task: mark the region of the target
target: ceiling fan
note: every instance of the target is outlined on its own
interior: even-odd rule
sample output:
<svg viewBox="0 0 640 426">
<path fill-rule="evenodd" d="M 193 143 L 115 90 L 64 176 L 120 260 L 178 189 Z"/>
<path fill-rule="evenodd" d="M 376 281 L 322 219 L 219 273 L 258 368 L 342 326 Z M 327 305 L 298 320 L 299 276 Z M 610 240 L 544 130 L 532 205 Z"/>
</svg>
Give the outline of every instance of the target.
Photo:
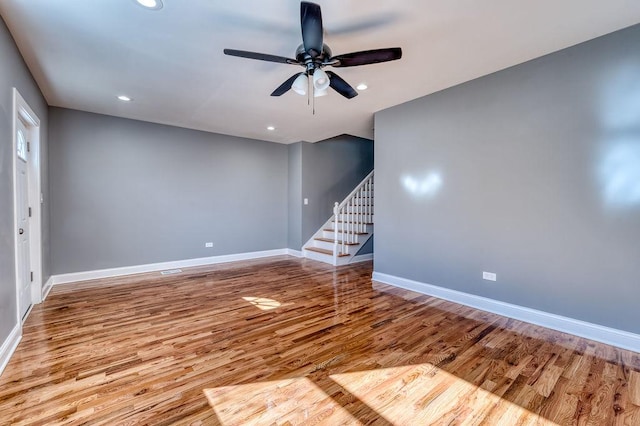
<svg viewBox="0 0 640 426">
<path fill-rule="evenodd" d="M 350 67 L 397 60 L 402 57 L 402 51 L 400 47 L 378 49 L 356 52 L 333 56 L 329 47 L 323 43 L 323 26 L 320 6 L 314 3 L 302 1 L 300 10 L 302 37 L 303 42 L 296 50 L 295 59 L 261 53 L 230 49 L 224 49 L 224 53 L 227 55 L 259 60 L 302 66 L 305 70 L 292 76 L 272 92 L 270 96 L 281 96 L 292 88 L 297 94 L 304 95 L 309 94 L 309 83 L 314 97 L 326 95 L 329 86 L 346 98 L 350 99 L 358 95 L 357 91 L 344 80 L 332 71 L 324 71 L 323 68 L 327 66 L 338 67 Z"/>
</svg>

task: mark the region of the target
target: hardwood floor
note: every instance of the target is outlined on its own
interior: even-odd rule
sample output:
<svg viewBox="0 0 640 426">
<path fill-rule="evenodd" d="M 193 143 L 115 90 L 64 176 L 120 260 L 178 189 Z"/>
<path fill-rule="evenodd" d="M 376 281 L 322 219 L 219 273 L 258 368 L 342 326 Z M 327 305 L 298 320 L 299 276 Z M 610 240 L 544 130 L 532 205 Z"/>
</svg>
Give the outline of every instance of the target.
<svg viewBox="0 0 640 426">
<path fill-rule="evenodd" d="M 35 306 L 25 325 L 23 339 L 0 380 L 0 424 L 154 424 L 280 424 L 335 424 L 420 425 L 432 424 L 541 425 L 640 425 L 640 354 L 634 353 L 407 291 L 371 282 L 372 265 L 368 263 L 334 269 L 321 263 L 285 257 L 189 269 L 178 275 L 145 274 L 55 287 L 44 304 Z"/>
</svg>

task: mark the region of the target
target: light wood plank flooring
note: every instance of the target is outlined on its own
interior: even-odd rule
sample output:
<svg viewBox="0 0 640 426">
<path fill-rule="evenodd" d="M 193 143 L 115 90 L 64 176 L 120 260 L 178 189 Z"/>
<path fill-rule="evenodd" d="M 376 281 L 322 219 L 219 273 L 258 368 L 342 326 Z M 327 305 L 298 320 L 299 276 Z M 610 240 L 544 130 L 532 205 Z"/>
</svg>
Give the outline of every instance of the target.
<svg viewBox="0 0 640 426">
<path fill-rule="evenodd" d="M 338 268 L 289 256 L 189 269 L 180 275 L 164 276 L 155 273 L 55 287 L 44 304 L 35 306 L 24 327 L 24 337 L 0 380 L 0 424 L 154 424 L 206 424 L 221 425 L 261 424 L 494 425 L 640 425 L 640 355 L 572 336 L 403 290 L 371 282 L 372 265 L 368 263 Z"/>
</svg>

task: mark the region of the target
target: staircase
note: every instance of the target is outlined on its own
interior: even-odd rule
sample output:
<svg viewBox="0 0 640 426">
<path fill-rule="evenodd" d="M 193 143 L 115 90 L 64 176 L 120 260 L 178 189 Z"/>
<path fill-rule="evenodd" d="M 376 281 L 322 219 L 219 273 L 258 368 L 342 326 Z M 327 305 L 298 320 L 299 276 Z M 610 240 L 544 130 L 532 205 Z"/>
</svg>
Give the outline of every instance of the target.
<svg viewBox="0 0 640 426">
<path fill-rule="evenodd" d="M 311 238 L 303 247 L 303 252 L 305 257 L 337 266 L 351 263 L 360 249 L 373 235 L 373 227 L 374 173 L 373 171 L 340 203 L 335 203 L 333 215 Z"/>
</svg>

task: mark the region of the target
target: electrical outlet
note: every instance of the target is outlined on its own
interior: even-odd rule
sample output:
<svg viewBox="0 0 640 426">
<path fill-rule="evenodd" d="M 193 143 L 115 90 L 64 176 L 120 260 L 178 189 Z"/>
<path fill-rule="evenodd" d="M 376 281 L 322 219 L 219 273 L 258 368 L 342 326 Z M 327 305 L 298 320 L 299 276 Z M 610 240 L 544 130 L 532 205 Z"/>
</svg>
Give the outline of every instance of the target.
<svg viewBox="0 0 640 426">
<path fill-rule="evenodd" d="M 213 246 L 213 242 L 206 242 L 205 244 L 205 248 L 212 248 Z"/>
<path fill-rule="evenodd" d="M 482 278 L 485 280 L 493 281 L 497 281 L 497 277 L 496 273 L 487 272 L 483 271 Z"/>
</svg>

